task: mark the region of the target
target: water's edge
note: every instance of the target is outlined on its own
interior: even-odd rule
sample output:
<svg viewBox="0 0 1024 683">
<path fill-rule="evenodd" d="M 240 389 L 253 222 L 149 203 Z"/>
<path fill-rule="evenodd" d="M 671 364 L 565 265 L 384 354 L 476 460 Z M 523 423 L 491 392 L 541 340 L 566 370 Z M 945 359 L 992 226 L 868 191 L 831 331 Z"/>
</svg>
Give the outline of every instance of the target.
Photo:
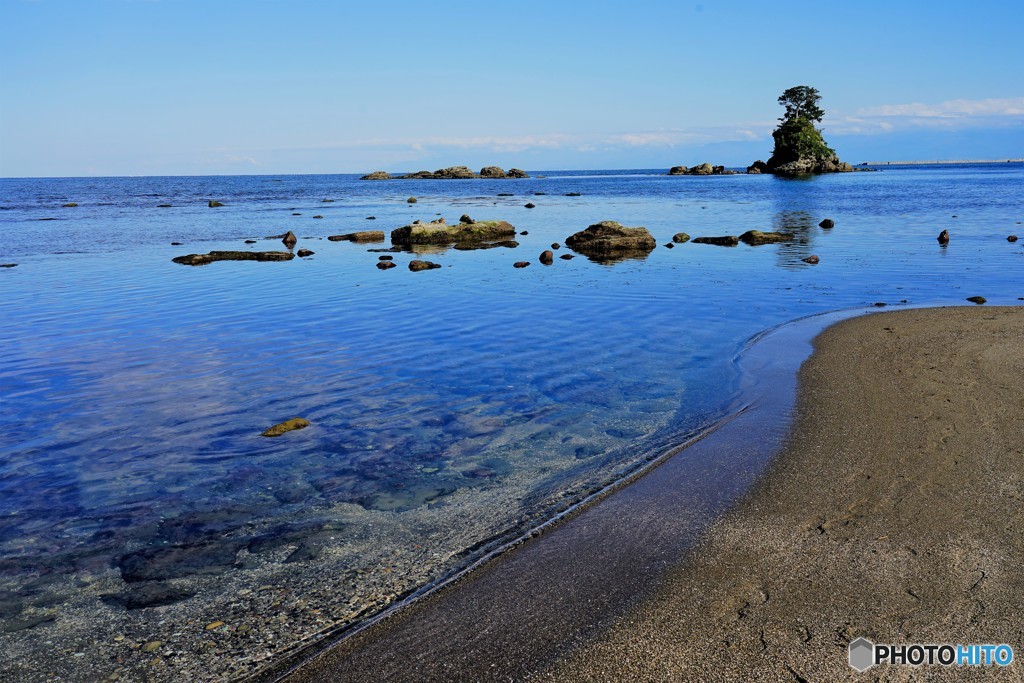
<svg viewBox="0 0 1024 683">
<path fill-rule="evenodd" d="M 781 448 L 791 426 L 796 397 L 798 369 L 813 351 L 812 340 L 826 328 L 848 318 L 878 311 L 872 308 L 853 308 L 805 316 L 768 329 L 748 339 L 732 361 L 741 372 L 741 385 L 725 416 L 698 429 L 679 444 L 670 445 L 635 466 L 618 479 L 526 531 L 503 540 L 466 565 L 454 569 L 439 580 L 419 588 L 370 618 L 325 632 L 276 658 L 270 665 L 242 680 L 264 683 L 306 678 L 305 669 L 322 667 L 332 651 L 356 649 L 347 647 L 357 640 L 378 644 L 389 639 L 392 623 L 399 629 L 409 626 L 415 612 L 430 610 L 455 592 L 474 591 L 474 578 L 492 571 L 519 550 L 521 556 L 530 554 L 528 542 L 550 539 L 555 535 L 571 535 L 573 521 L 587 514 L 593 516 L 614 498 L 632 498 L 631 505 L 642 504 L 647 495 L 636 495 L 637 484 L 680 492 L 668 465 L 694 457 L 698 448 L 709 453 L 727 448 L 740 455 L 738 472 L 732 467 L 722 468 L 740 476 L 708 490 L 705 480 L 692 484 L 704 490 L 699 504 L 689 506 L 692 517 L 684 530 L 674 526 L 671 535 L 683 530 L 674 540 L 676 554 L 690 550 L 701 532 L 750 488 Z M 610 607 L 609 612 L 619 613 L 624 603 Z M 419 640 L 419 655 L 430 645 Z M 640 594 L 622 597 L 632 603 Z M 672 565 L 661 556 L 662 569 Z M 624 552 L 640 564 L 644 559 Z M 644 581 L 645 595 L 652 582 Z"/>
</svg>

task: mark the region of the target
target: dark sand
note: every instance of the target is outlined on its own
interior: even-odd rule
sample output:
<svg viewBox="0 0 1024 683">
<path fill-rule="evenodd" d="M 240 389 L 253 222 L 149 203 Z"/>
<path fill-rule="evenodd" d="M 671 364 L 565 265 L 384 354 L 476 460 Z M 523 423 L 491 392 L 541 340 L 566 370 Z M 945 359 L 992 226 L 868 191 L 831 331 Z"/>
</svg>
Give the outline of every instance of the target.
<svg viewBox="0 0 1024 683">
<path fill-rule="evenodd" d="M 672 572 L 658 591 L 596 640 L 577 649 L 541 676 L 556 681 L 648 681 L 745 680 L 772 681 L 1024 679 L 1024 308 L 975 307 L 915 310 L 871 315 L 840 323 L 817 338 L 815 355 L 802 367 L 798 419 L 790 445 L 747 498 L 717 523 L 692 558 Z M 877 667 L 859 675 L 847 666 L 847 644 L 860 635 L 881 643 L 1009 643 L 1018 657 L 1009 668 Z"/>
</svg>

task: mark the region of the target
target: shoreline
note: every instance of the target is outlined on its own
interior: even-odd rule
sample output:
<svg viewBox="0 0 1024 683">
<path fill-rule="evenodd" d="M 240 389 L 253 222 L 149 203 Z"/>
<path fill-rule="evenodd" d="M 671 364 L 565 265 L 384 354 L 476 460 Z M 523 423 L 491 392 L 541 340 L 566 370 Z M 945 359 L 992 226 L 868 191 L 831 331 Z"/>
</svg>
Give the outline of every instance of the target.
<svg viewBox="0 0 1024 683">
<path fill-rule="evenodd" d="M 883 643 L 1008 643 L 1020 652 L 1024 638 L 1024 557 L 1021 464 L 1024 459 L 1024 361 L 1020 353 L 1024 327 L 1024 309 L 1016 307 L 959 307 L 886 312 L 852 319 L 831 327 L 816 340 L 814 356 L 801 368 L 798 419 L 786 449 L 740 504 L 717 521 L 690 559 L 676 567 L 658 589 L 599 638 L 584 644 L 537 678 L 564 681 L 629 680 L 862 680 L 847 664 L 847 645 L 859 636 Z M 964 667 L 940 672 L 956 680 L 1018 676 L 1019 672 Z M 868 677 L 900 680 L 926 672 L 900 666 L 869 669 Z"/>
<path fill-rule="evenodd" d="M 641 598 L 674 562 L 682 561 L 711 522 L 747 490 L 778 449 L 788 430 L 796 393 L 796 371 L 811 351 L 810 340 L 831 323 L 873 309 L 848 309 L 801 318 L 754 335 L 736 357 L 743 381 L 732 411 L 719 422 L 665 450 L 642 468 L 502 548 L 458 575 L 351 630 L 273 663 L 254 677 L 254 681 L 298 681 L 340 677 L 349 680 L 407 680 L 408 671 L 416 670 L 415 680 L 443 680 L 472 677 L 479 667 L 495 666 L 507 675 L 526 676 L 538 672 L 563 649 L 607 626 L 610 618 Z M 555 616 L 545 609 L 551 600 L 561 602 L 565 609 Z M 475 648 L 467 652 L 457 644 L 471 641 Z M 509 649 L 519 653 L 514 662 L 506 656 Z M 475 608 L 482 603 L 490 606 L 486 613 Z"/>
</svg>

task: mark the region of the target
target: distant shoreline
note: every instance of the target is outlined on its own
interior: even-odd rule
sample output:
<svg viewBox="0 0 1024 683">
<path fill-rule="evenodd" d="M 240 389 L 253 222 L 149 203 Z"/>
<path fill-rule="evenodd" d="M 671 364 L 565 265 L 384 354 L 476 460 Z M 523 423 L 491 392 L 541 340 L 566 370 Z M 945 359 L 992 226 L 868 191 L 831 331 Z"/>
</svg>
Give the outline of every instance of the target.
<svg viewBox="0 0 1024 683">
<path fill-rule="evenodd" d="M 875 161 L 863 162 L 858 166 L 877 166 L 900 165 L 940 165 L 963 164 L 991 164 L 1014 163 L 1024 163 L 1024 158 L 1013 158 L 1009 159 L 985 159 L 963 160 L 930 160 L 908 161 Z"/>
</svg>

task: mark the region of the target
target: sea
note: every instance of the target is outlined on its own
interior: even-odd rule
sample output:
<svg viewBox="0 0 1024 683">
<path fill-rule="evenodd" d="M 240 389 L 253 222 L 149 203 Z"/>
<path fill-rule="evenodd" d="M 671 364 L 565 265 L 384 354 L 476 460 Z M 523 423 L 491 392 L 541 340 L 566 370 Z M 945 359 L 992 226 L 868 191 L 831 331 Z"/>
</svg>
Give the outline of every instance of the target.
<svg viewBox="0 0 1024 683">
<path fill-rule="evenodd" d="M 735 412 L 743 402 L 743 353 L 766 331 L 821 313 L 875 307 L 969 305 L 979 295 L 990 305 L 1020 305 L 1024 296 L 1024 163 L 903 165 L 791 180 L 765 175 L 668 176 L 665 170 L 531 171 L 527 179 L 363 181 L 356 175 L 323 175 L 0 179 L 0 372 L 0 681 L 237 680 L 315 641 L 346 633 L 616 483 Z M 390 231 L 418 220 L 458 222 L 463 215 L 515 225 L 517 244 L 481 249 L 435 246 L 390 251 Z M 593 260 L 564 246 L 568 236 L 606 219 L 648 228 L 659 246 L 615 260 Z M 188 267 L 171 258 L 216 250 L 281 251 L 288 230 L 311 255 L 282 262 L 228 261 Z M 672 243 L 673 236 L 739 235 L 749 230 L 789 232 L 783 243 L 758 246 Z M 376 244 L 329 240 L 329 235 L 381 229 L 387 239 Z M 260 436 L 266 428 L 296 416 L 311 424 L 275 438 Z M 413 273 L 411 259 L 427 259 L 441 267 Z M 397 268 L 378 269 L 380 256 L 391 256 Z"/>
</svg>

